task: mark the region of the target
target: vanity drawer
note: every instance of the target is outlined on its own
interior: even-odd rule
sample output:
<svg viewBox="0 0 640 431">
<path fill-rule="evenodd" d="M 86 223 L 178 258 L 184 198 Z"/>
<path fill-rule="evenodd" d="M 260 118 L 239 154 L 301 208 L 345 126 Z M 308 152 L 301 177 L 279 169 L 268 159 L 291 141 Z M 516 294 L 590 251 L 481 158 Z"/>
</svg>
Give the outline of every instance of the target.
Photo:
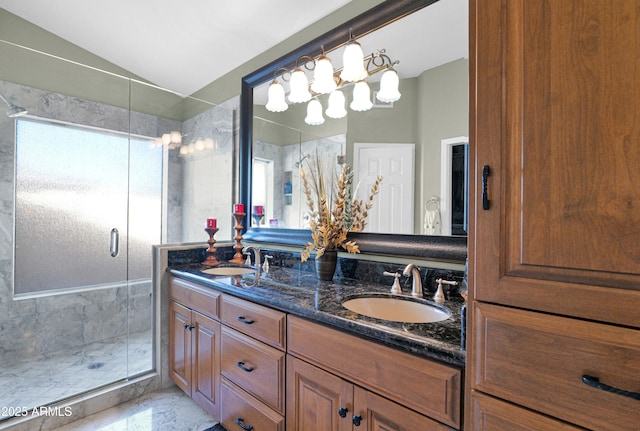
<svg viewBox="0 0 640 431">
<path fill-rule="evenodd" d="M 219 305 L 221 294 L 215 290 L 207 288 L 191 282 L 174 277 L 169 277 L 169 296 L 172 300 L 199 312 L 206 316 L 217 320 L 219 316 Z"/>
<path fill-rule="evenodd" d="M 224 379 L 221 386 L 221 424 L 228 430 L 252 429 L 256 431 L 284 431 L 284 418 L 254 399 L 232 383 Z"/>
<path fill-rule="evenodd" d="M 221 341 L 221 374 L 280 413 L 284 415 L 284 403 L 285 353 L 228 328 L 223 327 Z"/>
<path fill-rule="evenodd" d="M 506 430 L 513 431 L 579 431 L 583 429 L 568 424 L 511 404 L 496 399 L 472 390 L 471 396 L 472 414 L 471 423 L 475 424 L 475 430 L 480 431 L 502 431 Z"/>
<path fill-rule="evenodd" d="M 640 429 L 640 401 L 617 394 L 598 389 L 583 383 L 583 375 L 599 377 L 601 383 L 636 393 L 640 392 L 640 331 L 632 329 L 475 302 L 474 319 L 476 337 L 473 341 L 479 352 L 472 363 L 474 388 L 581 426 L 594 430 L 623 430 Z"/>
<path fill-rule="evenodd" d="M 227 295 L 223 295 L 222 299 L 221 316 L 222 322 L 235 329 L 257 339 L 282 350 L 286 348 L 285 340 L 286 324 L 286 314 L 254 303 Z"/>
<path fill-rule="evenodd" d="M 293 316 L 289 316 L 287 339 L 290 354 L 314 364 L 326 370 L 373 391 L 411 409 L 451 426 L 460 427 L 461 374 L 460 370 L 366 340 Z"/>
</svg>

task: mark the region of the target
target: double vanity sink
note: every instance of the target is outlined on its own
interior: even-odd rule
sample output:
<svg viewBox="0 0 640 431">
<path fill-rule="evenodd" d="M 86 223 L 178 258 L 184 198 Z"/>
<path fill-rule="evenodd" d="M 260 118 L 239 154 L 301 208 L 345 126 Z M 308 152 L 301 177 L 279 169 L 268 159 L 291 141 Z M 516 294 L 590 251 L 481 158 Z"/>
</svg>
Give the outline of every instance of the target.
<svg viewBox="0 0 640 431">
<path fill-rule="evenodd" d="M 462 298 L 456 297 L 440 305 L 425 299 L 410 296 L 410 291 L 400 295 L 390 293 L 390 286 L 381 285 L 349 279 L 335 278 L 333 282 L 320 281 L 313 272 L 292 268 L 272 267 L 268 273 L 262 273 L 256 282 L 256 269 L 248 265 L 207 267 L 195 264 L 170 268 L 170 273 L 175 276 L 210 286 L 220 291 L 282 311 L 328 325 L 355 335 L 363 336 L 406 351 L 457 366 L 464 366 L 465 355 L 461 345 L 461 334 L 460 311 L 463 304 Z"/>
</svg>

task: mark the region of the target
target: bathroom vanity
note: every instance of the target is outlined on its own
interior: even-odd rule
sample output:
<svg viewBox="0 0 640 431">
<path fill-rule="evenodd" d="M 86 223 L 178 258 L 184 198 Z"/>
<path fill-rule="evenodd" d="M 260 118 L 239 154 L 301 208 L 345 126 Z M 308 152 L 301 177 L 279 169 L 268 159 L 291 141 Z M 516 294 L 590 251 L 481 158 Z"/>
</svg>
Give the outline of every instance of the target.
<svg viewBox="0 0 640 431">
<path fill-rule="evenodd" d="M 464 301 L 455 293 L 444 304 L 451 312 L 451 318 L 435 323 L 399 323 L 370 318 L 351 312 L 341 305 L 345 299 L 366 292 L 384 294 L 389 292 L 388 286 L 335 278 L 334 282 L 320 282 L 314 273 L 294 268 L 274 268 L 255 286 L 250 286 L 254 275 L 214 276 L 202 272 L 203 267 L 194 265 L 169 269 L 170 315 L 170 377 L 228 429 L 282 430 L 319 429 L 328 430 L 363 429 L 402 429 L 448 430 L 461 428 L 462 391 L 465 355 L 460 345 L 460 310 Z"/>
</svg>

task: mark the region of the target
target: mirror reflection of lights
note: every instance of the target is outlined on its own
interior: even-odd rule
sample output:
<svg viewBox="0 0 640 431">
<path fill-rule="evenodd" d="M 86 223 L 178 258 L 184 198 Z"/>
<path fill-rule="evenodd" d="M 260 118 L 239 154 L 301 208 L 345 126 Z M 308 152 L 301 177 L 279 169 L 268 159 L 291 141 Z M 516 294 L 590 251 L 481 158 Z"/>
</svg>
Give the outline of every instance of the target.
<svg viewBox="0 0 640 431">
<path fill-rule="evenodd" d="M 198 139 L 188 144 L 180 146 L 179 155 L 183 157 L 186 156 L 193 155 L 205 150 L 213 150 L 218 148 L 217 142 L 210 138 L 205 139 Z"/>
</svg>

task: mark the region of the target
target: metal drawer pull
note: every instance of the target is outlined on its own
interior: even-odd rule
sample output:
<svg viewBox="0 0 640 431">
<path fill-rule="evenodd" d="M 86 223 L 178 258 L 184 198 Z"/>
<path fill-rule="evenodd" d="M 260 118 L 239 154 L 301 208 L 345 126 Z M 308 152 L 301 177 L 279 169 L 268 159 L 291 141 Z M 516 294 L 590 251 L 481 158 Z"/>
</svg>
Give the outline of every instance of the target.
<svg viewBox="0 0 640 431">
<path fill-rule="evenodd" d="M 341 418 L 345 418 L 348 412 L 348 408 L 344 407 L 340 407 L 338 410 L 338 413 Z"/>
<path fill-rule="evenodd" d="M 640 400 L 640 393 L 632 392 L 613 387 L 605 384 L 601 383 L 598 377 L 591 376 L 587 375 L 583 375 L 582 378 L 583 383 L 587 384 L 587 385 L 597 389 L 609 392 L 631 398 L 636 400 Z"/>
<path fill-rule="evenodd" d="M 114 228 L 111 230 L 110 237 L 110 254 L 112 257 L 116 257 L 118 255 L 119 251 L 119 233 L 118 229 Z"/>
<path fill-rule="evenodd" d="M 240 426 L 243 430 L 247 431 L 251 431 L 253 428 L 253 426 L 251 425 L 244 425 L 243 423 L 244 419 L 242 418 L 237 418 L 236 420 L 236 424 Z"/>
<path fill-rule="evenodd" d="M 482 206 L 483 210 L 490 210 L 490 200 L 488 197 L 488 178 L 491 174 L 491 171 L 489 165 L 484 165 L 482 171 L 482 178 L 481 176 L 482 183 Z"/>
<path fill-rule="evenodd" d="M 247 372 L 252 372 L 254 369 L 254 367 L 250 366 L 246 366 L 244 361 L 239 361 L 238 363 L 237 361 L 237 366 Z"/>
<path fill-rule="evenodd" d="M 359 426 L 361 425 L 362 417 L 361 415 L 356 415 L 352 416 L 352 422 L 355 426 Z"/>
<path fill-rule="evenodd" d="M 241 322 L 247 324 L 253 324 L 254 322 L 255 321 L 251 319 L 247 319 L 247 318 L 243 316 L 240 316 L 236 319 Z"/>
</svg>

